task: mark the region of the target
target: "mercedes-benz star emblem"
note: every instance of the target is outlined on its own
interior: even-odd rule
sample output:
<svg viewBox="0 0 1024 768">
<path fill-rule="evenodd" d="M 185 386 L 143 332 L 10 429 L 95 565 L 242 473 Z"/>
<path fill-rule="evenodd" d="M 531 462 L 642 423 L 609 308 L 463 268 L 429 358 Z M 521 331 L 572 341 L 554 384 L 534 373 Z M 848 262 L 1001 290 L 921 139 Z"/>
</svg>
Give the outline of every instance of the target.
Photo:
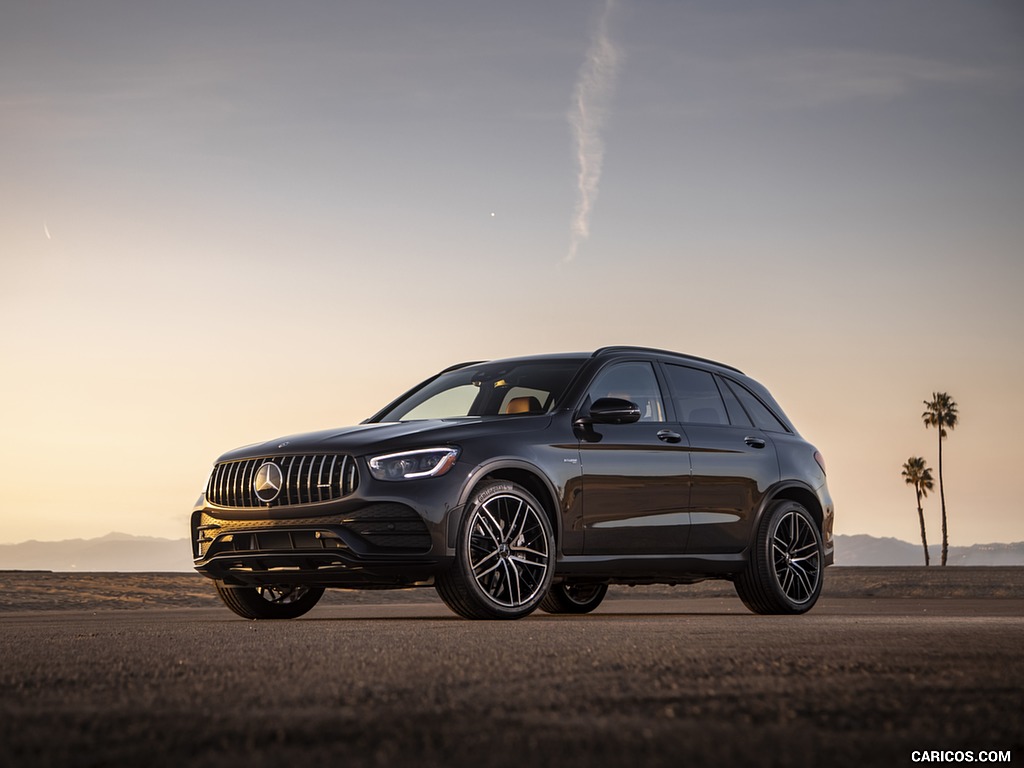
<svg viewBox="0 0 1024 768">
<path fill-rule="evenodd" d="M 275 464 L 268 461 L 259 467 L 253 480 L 253 490 L 260 501 L 268 504 L 277 498 L 283 485 L 283 475 L 281 469 Z"/>
</svg>

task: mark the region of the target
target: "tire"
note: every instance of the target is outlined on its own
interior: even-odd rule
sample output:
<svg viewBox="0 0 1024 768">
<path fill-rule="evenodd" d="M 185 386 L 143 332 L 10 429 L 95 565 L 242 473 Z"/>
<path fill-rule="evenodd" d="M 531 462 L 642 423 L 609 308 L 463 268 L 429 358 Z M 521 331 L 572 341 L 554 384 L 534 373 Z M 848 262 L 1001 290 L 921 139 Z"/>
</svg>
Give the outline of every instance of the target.
<svg viewBox="0 0 1024 768">
<path fill-rule="evenodd" d="M 811 609 L 820 595 L 823 579 L 822 536 L 817 524 L 805 508 L 796 501 L 782 500 L 772 504 L 762 517 L 746 568 L 736 577 L 734 584 L 739 597 L 750 610 L 759 614 L 801 614 Z"/>
<path fill-rule="evenodd" d="M 586 614 L 597 608 L 606 596 L 609 585 L 602 583 L 567 583 L 563 582 L 552 586 L 540 604 L 541 610 L 551 614 Z"/>
<path fill-rule="evenodd" d="M 553 576 L 555 547 L 551 524 L 543 507 L 527 490 L 515 483 L 501 481 L 486 483 L 476 491 L 464 514 L 457 543 L 455 559 L 450 569 L 437 577 L 435 587 L 442 600 L 457 614 L 470 619 L 517 619 L 527 616 L 539 606 L 547 593 Z"/>
<path fill-rule="evenodd" d="M 315 587 L 283 585 L 252 587 L 241 587 L 227 586 L 216 580 L 215 585 L 218 595 L 227 607 L 240 616 L 247 619 L 273 620 L 294 619 L 307 613 L 317 604 L 324 592 L 323 588 Z"/>
</svg>

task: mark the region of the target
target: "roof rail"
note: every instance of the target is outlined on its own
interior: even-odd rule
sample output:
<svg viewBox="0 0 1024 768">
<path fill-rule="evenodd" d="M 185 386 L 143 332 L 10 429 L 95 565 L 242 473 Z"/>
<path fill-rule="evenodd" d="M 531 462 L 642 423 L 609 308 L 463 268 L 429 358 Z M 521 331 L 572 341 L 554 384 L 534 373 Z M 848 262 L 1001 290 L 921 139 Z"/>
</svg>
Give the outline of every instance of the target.
<svg viewBox="0 0 1024 768">
<path fill-rule="evenodd" d="M 592 357 L 597 357 L 618 352 L 645 352 L 670 356 L 698 362 L 710 364 L 742 374 L 741 370 L 732 366 L 713 360 L 662 349 L 639 346 L 625 345 L 616 345 L 599 348 L 593 352 Z"/>
</svg>

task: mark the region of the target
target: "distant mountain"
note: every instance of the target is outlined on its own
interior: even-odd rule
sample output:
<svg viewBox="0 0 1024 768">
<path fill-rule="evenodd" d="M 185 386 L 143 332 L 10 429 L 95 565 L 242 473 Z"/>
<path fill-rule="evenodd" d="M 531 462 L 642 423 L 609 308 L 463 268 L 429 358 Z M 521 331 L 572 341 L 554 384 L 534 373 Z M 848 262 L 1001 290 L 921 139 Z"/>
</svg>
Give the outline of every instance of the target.
<svg viewBox="0 0 1024 768">
<path fill-rule="evenodd" d="M 923 547 L 919 544 L 913 544 L 894 538 L 880 538 L 862 534 L 858 535 L 835 535 L 836 564 L 842 566 L 889 566 L 924 565 Z M 949 546 L 948 565 L 979 566 L 1024 566 L 1024 542 L 1006 544 L 998 543 L 967 546 Z M 929 545 L 931 564 L 938 565 L 941 561 L 941 545 Z"/>
<path fill-rule="evenodd" d="M 0 545 L 0 570 L 42 570 L 96 572 L 159 572 L 192 570 L 191 550 L 189 540 L 184 538 L 176 540 L 117 533 L 111 533 L 99 538 L 44 542 L 32 540 L 17 544 Z"/>
<path fill-rule="evenodd" d="M 33 540 L 17 544 L 0 545 L 0 570 L 41 570 L 95 572 L 168 572 L 192 570 L 190 542 L 184 538 L 175 540 L 118 533 L 112 533 L 99 538 L 44 542 Z M 863 535 L 836 535 L 836 564 L 840 566 L 888 566 L 923 565 L 923 552 L 921 546 L 893 538 L 883 538 Z M 969 566 L 1024 566 L 1024 542 L 1005 544 L 991 544 L 949 547 L 949 564 Z M 936 566 L 940 561 L 940 546 L 930 546 L 932 562 Z"/>
</svg>

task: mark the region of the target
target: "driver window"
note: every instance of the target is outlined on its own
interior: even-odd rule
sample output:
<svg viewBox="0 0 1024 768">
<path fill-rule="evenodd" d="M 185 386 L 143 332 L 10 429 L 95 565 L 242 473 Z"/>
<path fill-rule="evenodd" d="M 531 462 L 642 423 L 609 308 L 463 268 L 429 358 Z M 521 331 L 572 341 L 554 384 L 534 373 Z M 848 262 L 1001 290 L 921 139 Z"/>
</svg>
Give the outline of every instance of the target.
<svg viewBox="0 0 1024 768">
<path fill-rule="evenodd" d="M 657 380 L 651 364 L 640 362 L 614 364 L 600 373 L 591 387 L 589 393 L 591 402 L 607 397 L 625 399 L 638 405 L 641 412 L 641 422 L 665 422 L 665 413 Z"/>
</svg>

